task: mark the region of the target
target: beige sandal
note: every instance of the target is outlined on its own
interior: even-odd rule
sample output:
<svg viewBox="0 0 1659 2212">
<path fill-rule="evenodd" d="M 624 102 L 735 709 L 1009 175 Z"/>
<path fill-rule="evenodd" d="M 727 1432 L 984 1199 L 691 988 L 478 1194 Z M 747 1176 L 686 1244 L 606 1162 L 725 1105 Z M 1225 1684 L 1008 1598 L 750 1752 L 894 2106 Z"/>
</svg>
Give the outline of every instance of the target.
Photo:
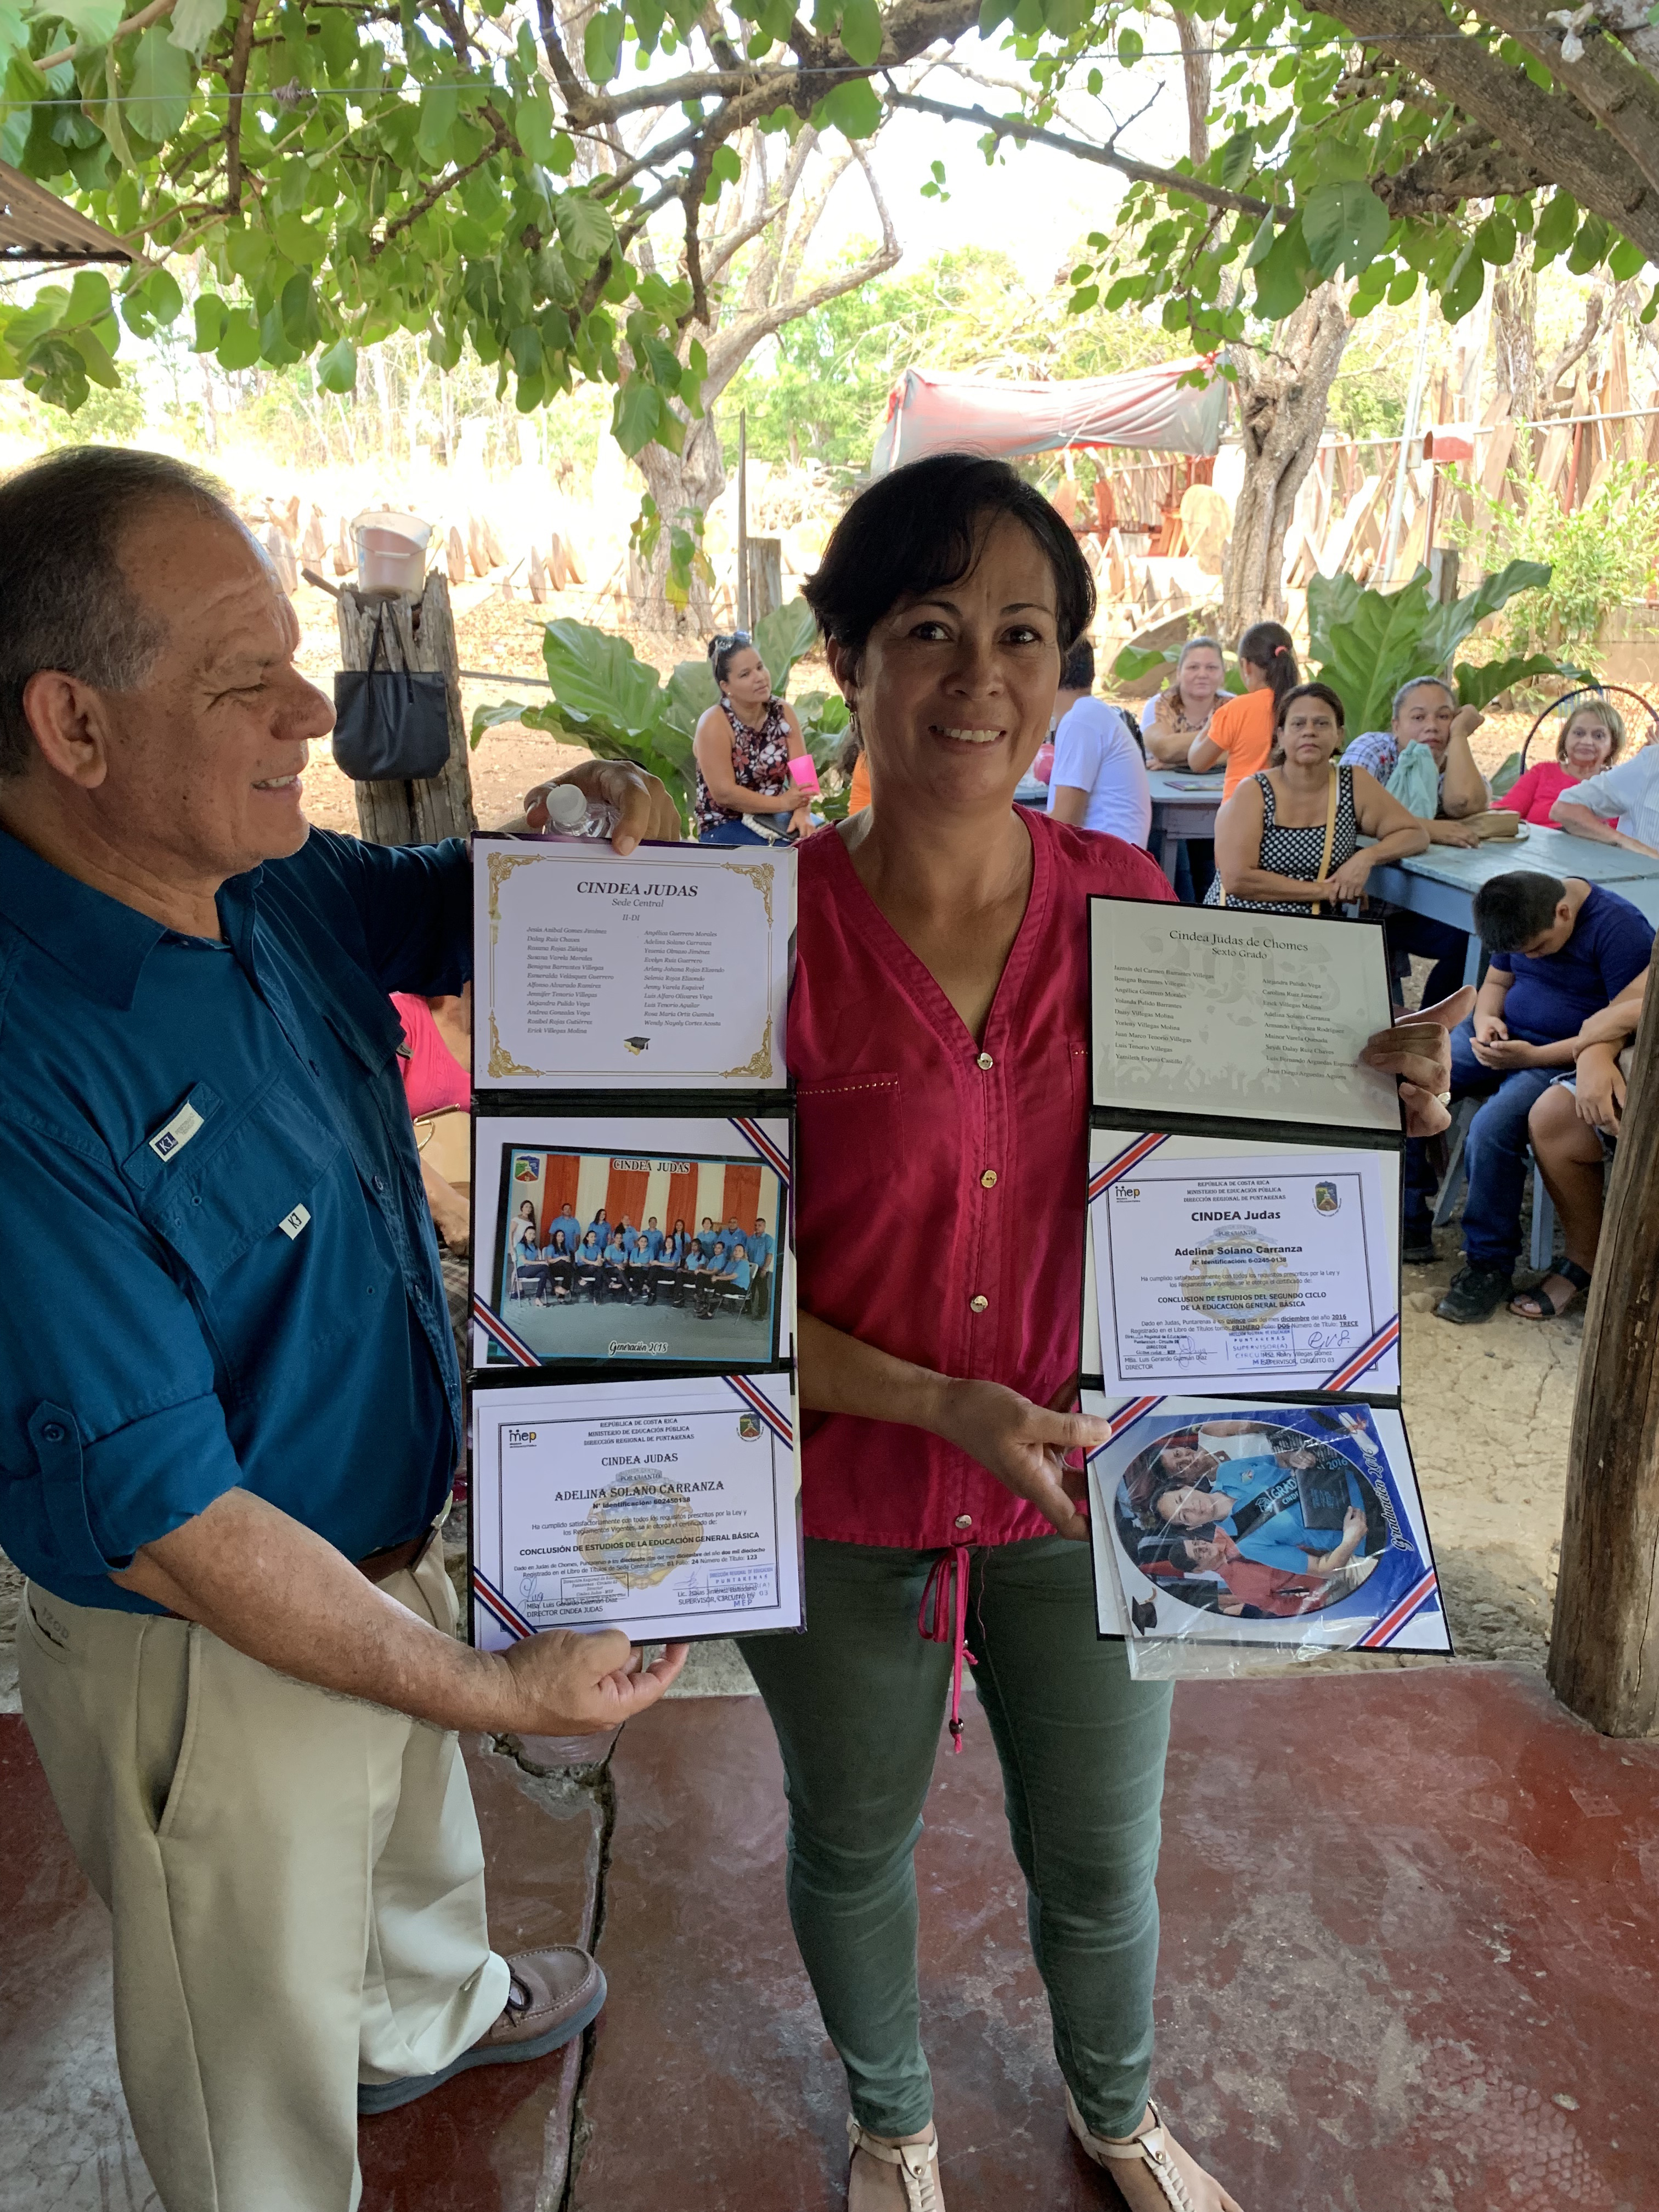
<svg viewBox="0 0 1659 2212">
<path fill-rule="evenodd" d="M 898 2168 L 907 2212 L 941 2212 L 941 2202 L 934 2178 L 939 2153 L 936 2130 L 932 2141 L 892 2146 L 867 2133 L 849 2114 L 847 2123 L 850 2154 L 860 2149 L 878 2160 Z"/>
<path fill-rule="evenodd" d="M 1087 2156 L 1103 2168 L 1110 2164 L 1139 2164 L 1152 2172 L 1172 2212 L 1195 2212 L 1183 2179 L 1166 2150 L 1162 2118 L 1156 2104 L 1149 2101 L 1152 2123 L 1132 2138 L 1121 2143 L 1097 2136 L 1090 2130 L 1067 2087 L 1066 2100 L 1067 2122 Z"/>
</svg>

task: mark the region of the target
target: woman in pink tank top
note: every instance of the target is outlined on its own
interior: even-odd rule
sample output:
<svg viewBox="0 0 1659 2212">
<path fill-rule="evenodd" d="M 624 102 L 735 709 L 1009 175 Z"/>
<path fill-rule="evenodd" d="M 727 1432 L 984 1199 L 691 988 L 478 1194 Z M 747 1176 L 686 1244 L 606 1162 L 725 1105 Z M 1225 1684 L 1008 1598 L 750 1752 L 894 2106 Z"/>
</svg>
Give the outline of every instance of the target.
<svg viewBox="0 0 1659 2212">
<path fill-rule="evenodd" d="M 1148 2101 L 1158 1918 L 1154 1881 L 1170 1687 L 1130 1680 L 1122 1645 L 1097 1639 L 1089 1551 L 1064 1454 L 1106 1437 L 1076 1406 L 1086 1172 L 1088 896 L 1168 899 L 1170 885 L 1143 850 L 1012 807 L 1012 793 L 1047 732 L 1063 653 L 1092 616 L 1092 584 L 1068 527 L 1004 464 L 945 454 L 879 479 L 842 519 L 809 590 L 836 680 L 857 715 L 872 776 L 872 806 L 803 847 L 790 1054 L 799 1097 L 800 1333 L 807 1632 L 741 1646 L 776 1728 L 789 1782 L 789 1904 L 803 1956 L 850 2086 L 851 2212 L 941 2206 L 930 2081 L 919 2037 L 914 1848 L 944 1717 L 959 1734 L 962 1671 L 968 1661 L 1000 1762 L 1062 2078 L 1054 2094 L 1089 2156 L 1109 2166 L 1133 2212 L 1235 2212 L 1234 2201 L 1173 2139 Z"/>
</svg>

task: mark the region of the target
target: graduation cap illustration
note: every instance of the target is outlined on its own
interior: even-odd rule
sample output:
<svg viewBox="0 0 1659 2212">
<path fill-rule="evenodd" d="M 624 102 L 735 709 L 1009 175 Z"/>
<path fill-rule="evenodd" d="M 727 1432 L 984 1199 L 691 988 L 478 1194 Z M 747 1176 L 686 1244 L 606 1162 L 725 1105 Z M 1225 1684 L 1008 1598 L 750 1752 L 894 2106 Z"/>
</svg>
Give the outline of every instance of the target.
<svg viewBox="0 0 1659 2212">
<path fill-rule="evenodd" d="M 645 1036 L 634 1036 L 623 1039 L 626 1048 L 632 1054 L 637 1056 L 647 1050 L 650 1040 Z"/>
</svg>

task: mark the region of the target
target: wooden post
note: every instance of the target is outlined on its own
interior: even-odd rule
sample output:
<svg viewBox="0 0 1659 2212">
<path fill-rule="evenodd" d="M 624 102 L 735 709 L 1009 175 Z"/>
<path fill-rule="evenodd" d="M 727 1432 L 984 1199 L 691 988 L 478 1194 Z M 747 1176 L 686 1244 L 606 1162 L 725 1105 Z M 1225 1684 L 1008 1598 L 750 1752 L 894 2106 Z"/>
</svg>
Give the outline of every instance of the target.
<svg viewBox="0 0 1659 2212">
<path fill-rule="evenodd" d="M 751 627 L 782 605 L 781 549 L 779 538 L 750 537 L 747 542 L 748 561 L 747 592 L 750 621 L 744 627 Z"/>
<path fill-rule="evenodd" d="M 378 611 L 384 607 L 381 649 L 376 665 L 442 673 L 446 678 L 450 744 L 449 757 L 440 775 L 428 781 L 359 782 L 354 784 L 361 836 L 376 844 L 425 844 L 454 836 L 467 836 L 477 825 L 473 810 L 467 737 L 462 716 L 458 652 L 447 579 L 440 567 L 429 571 L 421 599 L 362 598 L 353 586 L 341 588 L 337 610 L 343 668 L 366 669 Z"/>
<path fill-rule="evenodd" d="M 738 491 L 737 629 L 747 631 L 750 622 L 748 537 L 746 446 L 746 408 L 740 410 Z"/>
<path fill-rule="evenodd" d="M 1659 1377 L 1655 1358 L 1659 1309 L 1659 991 L 1650 991 L 1638 1031 L 1616 1156 L 1610 1169 L 1604 1220 L 1585 1323 L 1571 1437 L 1565 1513 L 1548 1666 L 1549 1680 L 1563 1703 L 1605 1735 L 1638 1737 L 1659 1732 Z"/>
</svg>

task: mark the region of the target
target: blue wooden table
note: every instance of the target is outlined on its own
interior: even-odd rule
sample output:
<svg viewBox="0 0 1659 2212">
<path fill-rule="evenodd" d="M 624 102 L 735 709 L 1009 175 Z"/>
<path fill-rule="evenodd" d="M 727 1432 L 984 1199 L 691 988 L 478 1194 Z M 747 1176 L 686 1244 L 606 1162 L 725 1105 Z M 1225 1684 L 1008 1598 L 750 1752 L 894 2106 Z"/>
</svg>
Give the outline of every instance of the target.
<svg viewBox="0 0 1659 2212">
<path fill-rule="evenodd" d="M 1483 951 L 1473 928 L 1473 902 L 1480 884 L 1498 875 L 1523 870 L 1562 878 L 1571 875 L 1616 890 L 1659 928 L 1659 859 L 1571 836 L 1559 829 L 1528 824 L 1522 839 L 1491 841 L 1473 848 L 1431 844 L 1424 854 L 1372 870 L 1366 886 L 1372 896 L 1449 924 L 1469 934 L 1465 981 L 1478 982 Z"/>
<path fill-rule="evenodd" d="M 1215 814 L 1221 802 L 1225 770 L 1222 766 L 1206 773 L 1148 766 L 1148 781 L 1152 800 L 1152 819 L 1148 850 L 1172 882 L 1175 872 L 1170 847 L 1190 840 L 1212 840 Z"/>
</svg>

